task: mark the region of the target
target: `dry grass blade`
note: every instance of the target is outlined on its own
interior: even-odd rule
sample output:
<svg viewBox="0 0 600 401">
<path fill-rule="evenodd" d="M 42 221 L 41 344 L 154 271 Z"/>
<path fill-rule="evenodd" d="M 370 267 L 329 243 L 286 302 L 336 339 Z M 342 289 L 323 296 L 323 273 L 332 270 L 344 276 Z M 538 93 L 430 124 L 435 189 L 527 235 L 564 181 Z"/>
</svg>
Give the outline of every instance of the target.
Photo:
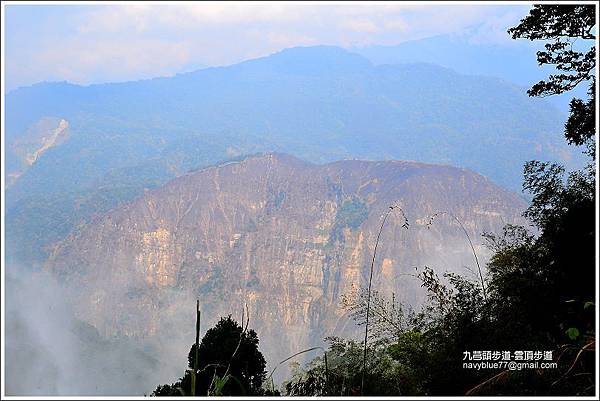
<svg viewBox="0 0 600 401">
<path fill-rule="evenodd" d="M 430 216 L 429 217 L 429 221 L 427 224 L 428 227 L 432 225 L 435 218 L 441 215 L 446 215 L 450 217 L 457 222 L 461 229 L 465 235 L 472 251 L 478 271 L 481 283 L 482 290 L 482 294 L 485 300 L 487 300 L 487 292 L 485 282 L 480 264 L 478 258 L 477 254 L 470 236 L 467 231 L 462 222 L 457 216 L 450 212 L 446 211 L 441 211 Z"/>
<path fill-rule="evenodd" d="M 464 394 L 467 396 L 476 395 L 477 392 L 481 389 L 487 385 L 502 379 L 506 377 L 510 372 L 510 370 L 504 370 L 481 383 L 469 390 Z"/>
<path fill-rule="evenodd" d="M 323 347 L 317 346 L 316 347 L 312 347 L 298 352 L 286 358 L 278 363 L 272 370 L 269 375 L 267 379 L 267 381 L 271 380 L 272 383 L 272 377 L 272 376 L 277 368 L 283 364 L 284 363 L 302 354 L 316 350 L 321 349 L 324 353 L 325 370 L 326 378 L 328 377 L 327 355 L 326 351 Z M 272 385 L 274 388 L 273 383 Z"/>
<path fill-rule="evenodd" d="M 586 344 L 580 348 L 577 354 L 569 368 L 561 377 L 554 382 L 553 381 L 552 386 L 556 385 L 558 383 L 562 380 L 574 369 L 582 354 L 586 351 L 594 351 L 595 344 L 595 340 L 589 340 L 591 341 Z"/>
<path fill-rule="evenodd" d="M 249 314 L 248 307 L 246 303 L 244 303 L 244 307 L 242 310 L 242 330 L 236 347 L 229 360 L 229 362 L 225 372 L 221 378 L 222 379 L 228 378 L 232 362 L 240 348 L 244 337 L 248 329 L 249 325 Z M 217 378 L 216 374 L 217 366 L 215 369 L 211 383 L 209 386 L 208 395 L 213 391 L 216 383 Z M 244 318 L 247 320 L 244 323 Z"/>
</svg>

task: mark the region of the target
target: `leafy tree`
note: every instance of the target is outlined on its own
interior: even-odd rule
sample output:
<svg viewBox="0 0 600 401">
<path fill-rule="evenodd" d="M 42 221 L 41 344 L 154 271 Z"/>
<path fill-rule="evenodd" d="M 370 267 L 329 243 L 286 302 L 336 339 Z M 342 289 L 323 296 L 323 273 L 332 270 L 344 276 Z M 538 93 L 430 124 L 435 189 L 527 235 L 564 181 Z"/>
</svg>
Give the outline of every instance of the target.
<svg viewBox="0 0 600 401">
<path fill-rule="evenodd" d="M 537 83 L 527 92 L 531 96 L 545 96 L 563 93 L 572 89 L 584 82 L 589 82 L 588 97 L 587 101 L 575 98 L 570 102 L 570 115 L 565 125 L 565 135 L 569 143 L 579 145 L 586 144 L 593 145 L 595 133 L 595 83 L 596 79 L 594 72 L 596 61 L 595 35 L 593 31 L 595 24 L 595 5 L 553 5 L 544 4 L 533 6 L 528 16 L 521 20 L 519 25 L 508 30 L 514 39 L 521 38 L 532 40 L 550 40 L 545 45 L 545 50 L 537 51 L 537 60 L 540 65 L 552 65 L 557 69 L 558 73 L 550 75 L 548 79 Z M 578 51 L 579 39 L 588 40 L 589 47 L 587 51 Z"/>
<path fill-rule="evenodd" d="M 392 292 L 391 301 L 377 291 L 373 290 L 370 295 L 371 299 L 370 304 L 369 341 L 382 342 L 394 341 L 415 322 L 416 318 L 415 313 L 412 309 L 403 307 Z M 367 300 L 369 296 L 367 289 L 354 289 L 341 296 L 341 306 L 350 313 L 350 316 L 356 321 L 359 326 L 365 325 L 366 321 Z"/>
<path fill-rule="evenodd" d="M 511 275 L 504 275 L 513 281 L 529 273 L 529 280 L 522 280 L 523 301 L 527 290 L 525 281 L 533 280 L 537 294 L 544 295 L 548 302 L 532 315 L 532 324 L 538 324 L 538 329 L 554 330 L 553 336 L 557 341 L 563 333 L 559 332 L 575 325 L 588 328 L 593 325 L 587 313 L 578 307 L 594 299 L 595 291 L 595 176 L 595 75 L 596 57 L 594 28 L 595 24 L 595 5 L 535 5 L 519 25 L 508 30 L 514 38 L 526 38 L 532 40 L 550 40 L 545 46 L 545 50 L 537 53 L 538 64 L 553 64 L 559 72 L 534 85 L 528 92 L 531 96 L 543 96 L 563 93 L 583 82 L 589 82 L 588 100 L 572 99 L 570 107 L 570 114 L 565 126 L 565 135 L 568 142 L 575 145 L 586 145 L 591 160 L 585 168 L 565 176 L 565 169 L 561 165 L 534 161 L 525 164 L 523 189 L 533 195 L 531 204 L 525 214 L 541 231 L 538 239 L 520 237 L 522 241 L 514 241 L 510 248 L 499 249 L 491 264 L 491 269 L 502 270 L 511 269 Z M 507 256 L 526 250 L 530 258 L 515 259 L 507 264 Z M 579 39 L 594 41 L 585 53 L 575 42 Z M 516 299 L 508 285 L 495 286 L 508 291 L 504 296 Z"/>
<path fill-rule="evenodd" d="M 198 372 L 196 376 L 196 395 L 263 395 L 262 385 L 266 375 L 266 362 L 258 348 L 259 340 L 255 331 L 242 327 L 229 316 L 221 319 L 215 326 L 207 331 L 198 348 Z M 152 394 L 156 396 L 178 396 L 191 394 L 191 370 L 187 370 L 184 376 L 175 384 L 158 386 Z M 193 369 L 196 348 L 194 343 L 191 348 L 188 357 L 188 368 Z"/>
<path fill-rule="evenodd" d="M 328 337 L 330 345 L 327 353 L 328 369 L 325 369 L 324 357 L 318 357 L 312 360 L 305 369 L 295 369 L 291 378 L 284 384 L 285 394 L 292 396 L 360 396 L 363 347 L 361 342 L 333 337 Z M 388 353 L 386 347 L 374 342 L 369 347 L 368 352 L 371 357 L 368 364 L 368 373 L 365 377 L 365 394 L 385 396 L 400 395 L 404 393 L 404 389 L 400 387 L 401 382 L 397 379 L 401 372 L 397 370 L 400 366 Z"/>
</svg>

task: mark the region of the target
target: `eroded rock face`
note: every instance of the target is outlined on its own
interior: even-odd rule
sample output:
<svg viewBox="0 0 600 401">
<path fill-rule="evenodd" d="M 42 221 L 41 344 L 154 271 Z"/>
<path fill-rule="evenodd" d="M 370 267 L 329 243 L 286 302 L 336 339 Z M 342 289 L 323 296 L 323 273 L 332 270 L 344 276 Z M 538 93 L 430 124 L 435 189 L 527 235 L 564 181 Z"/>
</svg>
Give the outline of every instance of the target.
<svg viewBox="0 0 600 401">
<path fill-rule="evenodd" d="M 41 155 L 51 148 L 59 145 L 67 139 L 69 135 L 69 122 L 65 119 L 50 117 L 44 117 L 32 125 L 25 133 L 22 137 L 18 138 L 12 143 L 9 144 L 9 151 L 13 153 L 16 158 L 18 166 L 12 165 L 6 176 L 6 186 L 9 187 L 30 167 L 36 162 Z"/>
<path fill-rule="evenodd" d="M 393 292 L 405 302 L 415 304 L 422 299 L 419 284 L 405 275 L 427 264 L 440 272 L 448 270 L 469 274 L 464 266 L 476 269 L 468 242 L 457 223 L 446 215 L 439 215 L 430 226 L 428 216 L 441 211 L 451 212 L 459 218 L 471 236 L 481 259 L 485 260 L 487 252 L 482 245 L 481 232 L 498 232 L 505 223 L 518 223 L 525 205 L 517 196 L 498 187 L 484 177 L 467 170 L 444 166 L 395 161 L 380 162 L 342 161 L 324 165 L 311 165 L 286 155 L 265 155 L 202 170 L 181 177 L 106 215 L 65 240 L 52 254 L 47 267 L 74 289 L 79 317 L 98 328 L 104 335 L 127 335 L 141 338 L 160 334 L 170 315 L 188 309 L 192 320 L 193 298 L 200 298 L 207 327 L 217 316 L 232 314 L 238 318 L 244 303 L 248 305 L 252 326 L 258 332 L 263 350 L 273 363 L 328 335 L 356 333 L 356 325 L 348 320 L 340 305 L 340 296 L 366 284 L 373 251 L 382 216 L 391 204 L 399 204 L 409 222 L 409 229 L 404 228 L 404 216 L 398 211 L 391 214 L 383 230 L 375 267 L 374 288 L 389 296 Z M 179 330 L 192 332 L 193 325 L 191 321 Z"/>
</svg>

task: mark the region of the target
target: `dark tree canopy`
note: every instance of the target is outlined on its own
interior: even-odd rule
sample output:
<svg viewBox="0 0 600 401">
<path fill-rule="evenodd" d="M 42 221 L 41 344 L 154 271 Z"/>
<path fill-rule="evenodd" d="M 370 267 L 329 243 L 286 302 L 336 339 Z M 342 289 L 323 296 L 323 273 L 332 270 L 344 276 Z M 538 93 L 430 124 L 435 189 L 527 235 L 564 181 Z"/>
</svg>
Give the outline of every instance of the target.
<svg viewBox="0 0 600 401">
<path fill-rule="evenodd" d="M 224 387 L 223 394 L 237 395 L 244 392 L 248 395 L 259 394 L 266 374 L 265 370 L 266 364 L 264 357 L 258 348 L 259 340 L 254 330 L 245 330 L 229 316 L 221 319 L 217 325 L 207 331 L 199 346 L 199 358 L 198 365 L 201 371 L 197 384 L 200 388 L 208 388 L 215 373 L 222 378 L 229 366 L 228 373 L 234 378 Z M 193 367 L 195 351 L 195 344 L 190 349 L 188 357 L 189 368 Z M 204 394 L 198 391 L 197 390 L 196 394 Z"/>
<path fill-rule="evenodd" d="M 582 145 L 586 143 L 593 145 L 593 141 L 595 136 L 595 77 L 593 77 L 588 92 L 589 99 L 586 101 L 576 98 L 572 99 L 570 106 L 570 115 L 565 125 L 565 135 L 569 143 L 577 145 Z M 593 147 L 589 152 L 593 155 Z"/>
<path fill-rule="evenodd" d="M 537 52 L 537 60 L 540 65 L 553 65 L 559 72 L 551 75 L 547 79 L 534 84 L 528 92 L 530 96 L 546 96 L 564 93 L 571 90 L 581 83 L 589 81 L 588 101 L 575 98 L 570 102 L 570 116 L 565 126 L 565 135 L 569 143 L 580 145 L 587 143 L 591 144 L 595 135 L 594 117 L 595 113 L 595 79 L 594 71 L 596 64 L 595 36 L 593 30 L 595 23 L 595 5 L 552 5 L 545 4 L 533 6 L 528 16 L 521 20 L 519 25 L 508 30 L 513 38 L 523 38 L 531 40 L 540 40 L 549 41 L 545 45 L 545 50 Z"/>
<path fill-rule="evenodd" d="M 592 32 L 595 22 L 595 5 L 535 5 L 530 11 L 529 15 L 522 20 L 519 25 L 508 30 L 514 39 L 519 38 L 525 38 L 531 40 L 551 40 L 545 46 L 545 51 L 537 51 L 537 58 L 539 65 L 551 64 L 564 73 L 550 76 L 548 81 L 542 81 L 535 85 L 529 92 L 532 96 L 541 96 L 555 94 L 559 94 L 572 89 L 580 82 L 591 79 L 596 62 L 595 47 L 593 41 L 588 51 L 584 53 L 576 50 L 572 47 L 577 39 L 586 39 L 595 40 L 595 36 Z"/>
<path fill-rule="evenodd" d="M 229 316 L 222 319 L 212 328 L 207 331 L 198 348 L 198 370 L 195 395 L 199 396 L 214 395 L 263 395 L 262 386 L 266 376 L 266 362 L 258 348 L 259 340 L 255 331 L 243 328 Z M 188 357 L 188 365 L 189 369 L 179 381 L 171 385 L 158 386 L 152 395 L 159 396 L 191 395 L 191 370 L 194 364 L 195 344 L 191 347 Z"/>
</svg>

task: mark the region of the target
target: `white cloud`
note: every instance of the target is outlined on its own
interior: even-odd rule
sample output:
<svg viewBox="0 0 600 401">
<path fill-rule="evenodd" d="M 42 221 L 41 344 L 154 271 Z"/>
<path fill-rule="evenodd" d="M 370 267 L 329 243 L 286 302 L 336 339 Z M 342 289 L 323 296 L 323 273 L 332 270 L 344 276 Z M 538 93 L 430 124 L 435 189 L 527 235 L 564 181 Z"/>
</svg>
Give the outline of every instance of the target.
<svg viewBox="0 0 600 401">
<path fill-rule="evenodd" d="M 165 4 L 149 5 L 127 5 L 113 6 L 92 10 L 85 15 L 80 27 L 81 33 L 118 33 L 133 30 L 137 32 L 146 32 L 151 29 L 171 29 L 179 31 L 197 30 L 208 27 L 220 26 L 225 27 L 231 25 L 299 21 L 311 10 L 299 5 L 289 4 L 259 5 L 236 3 L 208 3 L 181 5 L 169 5 Z"/>
<path fill-rule="evenodd" d="M 192 44 L 184 42 L 176 43 L 158 40 L 142 40 L 134 38 L 123 38 L 118 44 L 113 41 L 99 40 L 92 43 L 82 38 L 75 37 L 63 41 L 59 47 L 49 46 L 29 55 L 25 63 L 18 65 L 7 62 L 5 72 L 7 76 L 23 74 L 25 79 L 29 78 L 32 82 L 44 80 L 65 80 L 76 83 L 87 84 L 99 81 L 113 81 L 132 80 L 173 74 L 192 61 Z"/>
<path fill-rule="evenodd" d="M 45 14 L 46 9 L 34 6 L 15 17 L 15 13 L 7 13 L 7 21 L 14 17 L 13 28 L 6 31 L 6 80 L 9 87 L 44 80 L 67 80 L 83 83 L 131 79 L 173 74 L 197 64 L 222 65 L 272 53 L 286 47 L 317 44 L 337 45 L 347 47 L 375 44 L 389 45 L 439 34 L 461 32 L 476 26 L 475 41 L 499 41 L 502 30 L 524 14 L 523 6 L 414 5 L 392 4 L 239 3 L 207 2 L 186 4 L 142 4 L 74 6 L 53 6 L 53 12 Z"/>
<path fill-rule="evenodd" d="M 400 17 L 396 17 L 398 18 L 388 20 L 384 22 L 384 27 L 386 30 L 403 32 L 407 31 L 409 27 L 408 23 L 402 18 Z"/>
<path fill-rule="evenodd" d="M 340 26 L 345 29 L 348 29 L 354 32 L 363 33 L 375 33 L 380 31 L 380 29 L 372 20 L 364 19 L 348 19 L 341 22 Z"/>
</svg>

